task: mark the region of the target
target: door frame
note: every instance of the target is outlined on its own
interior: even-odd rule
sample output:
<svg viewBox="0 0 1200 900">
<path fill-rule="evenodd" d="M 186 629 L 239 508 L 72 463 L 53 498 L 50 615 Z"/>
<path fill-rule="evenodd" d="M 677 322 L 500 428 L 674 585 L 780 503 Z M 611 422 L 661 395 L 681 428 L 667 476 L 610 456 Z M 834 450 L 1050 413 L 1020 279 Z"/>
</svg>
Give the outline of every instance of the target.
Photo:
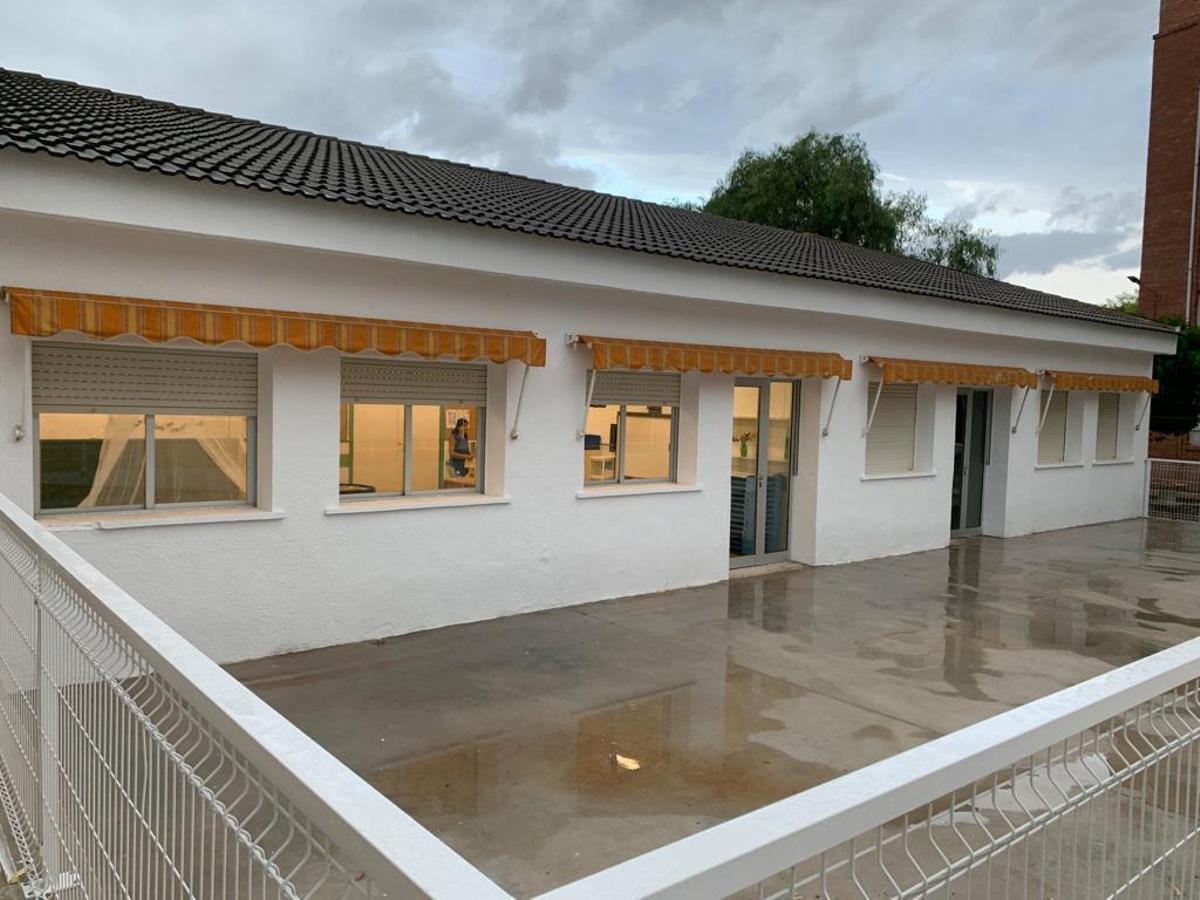
<svg viewBox="0 0 1200 900">
<path fill-rule="evenodd" d="M 960 500 L 958 522 L 951 520 L 951 537 L 961 537 L 977 535 L 982 532 L 983 509 L 986 492 L 986 482 L 980 482 L 980 525 L 968 527 L 962 525 L 969 513 L 969 501 L 970 465 L 972 461 L 972 453 L 977 451 L 972 442 L 972 422 L 977 395 L 986 396 L 986 406 L 983 433 L 983 445 L 980 463 L 984 468 L 986 477 L 986 468 L 990 463 L 993 415 L 995 404 L 994 390 L 984 388 L 960 388 L 956 392 L 956 396 L 967 396 L 963 440 L 963 463 L 961 471 L 957 475 Z"/>
<path fill-rule="evenodd" d="M 729 558 L 730 569 L 770 564 L 789 560 L 791 551 L 792 519 L 792 504 L 795 481 L 798 471 L 798 457 L 799 413 L 802 381 L 798 379 L 774 379 L 766 377 L 736 376 L 734 387 L 755 387 L 759 389 L 759 395 L 755 521 L 755 554 Z M 766 473 L 768 453 L 770 386 L 772 382 L 789 382 L 792 386 L 792 398 L 790 418 L 787 505 L 787 549 L 765 553 L 766 525 Z"/>
</svg>

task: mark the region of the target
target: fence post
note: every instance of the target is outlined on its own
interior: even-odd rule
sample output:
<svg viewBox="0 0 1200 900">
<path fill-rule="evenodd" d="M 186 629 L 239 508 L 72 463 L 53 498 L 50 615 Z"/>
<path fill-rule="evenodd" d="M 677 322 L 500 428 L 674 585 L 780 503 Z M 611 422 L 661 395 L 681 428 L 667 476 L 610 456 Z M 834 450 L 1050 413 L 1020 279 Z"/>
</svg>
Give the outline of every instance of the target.
<svg viewBox="0 0 1200 900">
<path fill-rule="evenodd" d="M 33 596 L 35 619 L 35 667 L 37 682 L 37 731 L 40 736 L 39 757 L 39 779 L 41 784 L 42 802 L 38 809 L 37 835 L 40 846 L 43 869 L 43 888 L 49 891 L 56 891 L 64 882 L 63 850 L 58 832 L 60 780 L 58 759 L 59 747 L 59 717 L 57 687 L 49 668 L 53 655 L 47 648 L 45 598 L 48 580 L 45 576 L 45 563 L 39 558 L 34 575 Z"/>
<path fill-rule="evenodd" d="M 1142 513 L 1143 517 L 1149 517 L 1151 479 L 1152 459 L 1147 457 L 1145 461 L 1144 471 L 1143 508 Z"/>
</svg>

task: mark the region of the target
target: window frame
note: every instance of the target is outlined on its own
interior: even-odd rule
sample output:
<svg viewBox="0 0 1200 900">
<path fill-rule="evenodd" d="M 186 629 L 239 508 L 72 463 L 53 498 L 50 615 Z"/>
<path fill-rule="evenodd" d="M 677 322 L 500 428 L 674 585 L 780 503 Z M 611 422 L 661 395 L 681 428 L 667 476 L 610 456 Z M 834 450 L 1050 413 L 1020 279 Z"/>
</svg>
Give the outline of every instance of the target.
<svg viewBox="0 0 1200 900">
<path fill-rule="evenodd" d="M 258 471 L 257 460 L 258 438 L 258 416 L 239 411 L 213 409 L 207 410 L 181 410 L 157 409 L 153 412 L 92 406 L 56 406 L 50 410 L 39 406 L 32 409 L 34 460 L 33 469 L 35 515 L 86 515 L 95 513 L 148 511 L 158 509 L 173 509 L 227 507 L 256 507 L 258 494 Z M 42 456 L 40 418 L 42 414 L 58 415 L 133 415 L 142 417 L 145 434 L 144 485 L 143 504 L 137 505 L 44 508 L 42 504 Z M 155 417 L 160 414 L 166 416 L 217 416 L 246 419 L 247 447 L 247 486 L 246 499 L 174 502 L 158 502 L 155 496 L 155 444 L 154 429 Z"/>
<path fill-rule="evenodd" d="M 665 484 L 678 483 L 678 450 L 679 416 L 680 404 L 647 403 L 643 402 L 612 404 L 589 404 L 589 409 L 618 406 L 617 427 L 617 446 L 614 450 L 616 479 L 588 481 L 586 474 L 586 448 L 584 454 L 583 485 L 585 489 L 592 489 L 615 485 L 630 484 Z M 672 409 L 669 437 L 669 467 L 668 476 L 664 478 L 637 478 L 627 479 L 625 473 L 625 458 L 627 431 L 627 414 L 629 406 L 643 406 L 649 408 L 668 408 Z"/>
<path fill-rule="evenodd" d="M 484 494 L 487 423 L 487 405 L 474 402 L 450 403 L 443 401 L 408 401 L 400 402 L 377 398 L 356 398 L 343 395 L 339 401 L 339 429 L 341 417 L 341 406 L 348 403 L 351 408 L 350 430 L 353 428 L 353 406 L 357 404 L 401 407 L 404 412 L 403 441 L 403 485 L 401 491 L 380 491 L 358 494 L 339 494 L 339 502 L 353 503 L 383 498 L 412 497 L 422 497 L 461 494 Z M 446 408 L 470 408 L 478 411 L 475 463 L 476 482 L 473 487 L 438 488 L 423 490 L 412 490 L 412 429 L 413 419 L 412 410 L 413 406 L 431 406 L 439 408 L 439 423 Z"/>
</svg>

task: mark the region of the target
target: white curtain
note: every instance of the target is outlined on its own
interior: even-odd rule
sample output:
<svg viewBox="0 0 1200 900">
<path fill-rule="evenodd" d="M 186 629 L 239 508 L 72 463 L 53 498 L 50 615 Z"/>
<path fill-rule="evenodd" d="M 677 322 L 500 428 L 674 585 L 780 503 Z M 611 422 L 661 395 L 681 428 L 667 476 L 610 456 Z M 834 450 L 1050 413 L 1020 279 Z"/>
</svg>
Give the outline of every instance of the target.
<svg viewBox="0 0 1200 900">
<path fill-rule="evenodd" d="M 141 415 L 115 415 L 108 418 L 97 467 L 89 492 L 80 503 L 80 507 L 128 506 L 139 502 L 144 495 L 144 421 Z"/>
<path fill-rule="evenodd" d="M 200 447 L 225 477 L 237 487 L 239 494 L 245 497 L 247 488 L 247 467 L 246 462 L 247 448 L 245 439 L 234 437 L 214 437 L 197 434 L 195 438 Z"/>
</svg>

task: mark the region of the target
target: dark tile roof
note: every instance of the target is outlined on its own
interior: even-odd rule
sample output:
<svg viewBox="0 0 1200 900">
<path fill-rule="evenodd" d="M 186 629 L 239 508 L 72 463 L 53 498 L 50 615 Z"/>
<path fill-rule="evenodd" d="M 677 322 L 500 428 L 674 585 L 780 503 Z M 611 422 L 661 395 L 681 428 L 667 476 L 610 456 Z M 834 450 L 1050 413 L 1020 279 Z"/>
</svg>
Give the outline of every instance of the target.
<svg viewBox="0 0 1200 900">
<path fill-rule="evenodd" d="M 1141 329 L 1166 330 L 1163 325 L 1082 302 L 816 236 L 697 213 L 412 154 L 51 79 L 0 69 L 0 147 L 76 158 L 216 183 L 343 202 L 719 265 L 827 280 L 1019 311 Z"/>
</svg>

